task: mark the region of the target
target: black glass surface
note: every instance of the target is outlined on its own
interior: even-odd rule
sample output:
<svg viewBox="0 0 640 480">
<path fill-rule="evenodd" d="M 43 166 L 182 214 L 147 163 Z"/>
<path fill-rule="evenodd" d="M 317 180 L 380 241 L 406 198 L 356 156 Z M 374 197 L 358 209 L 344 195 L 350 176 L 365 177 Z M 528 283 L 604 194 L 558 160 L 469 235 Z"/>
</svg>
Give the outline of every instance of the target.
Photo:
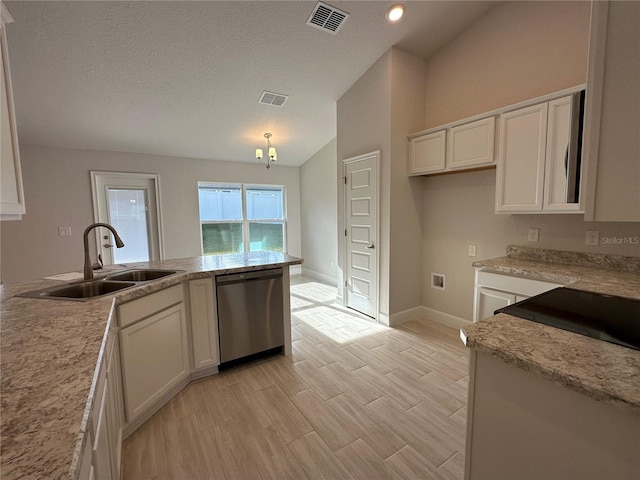
<svg viewBox="0 0 640 480">
<path fill-rule="evenodd" d="M 564 287 L 560 287 L 495 311 L 495 313 L 505 313 L 518 317 L 605 341 L 634 349 L 640 350 L 640 300 L 626 298 L 583 291 Z"/>
</svg>

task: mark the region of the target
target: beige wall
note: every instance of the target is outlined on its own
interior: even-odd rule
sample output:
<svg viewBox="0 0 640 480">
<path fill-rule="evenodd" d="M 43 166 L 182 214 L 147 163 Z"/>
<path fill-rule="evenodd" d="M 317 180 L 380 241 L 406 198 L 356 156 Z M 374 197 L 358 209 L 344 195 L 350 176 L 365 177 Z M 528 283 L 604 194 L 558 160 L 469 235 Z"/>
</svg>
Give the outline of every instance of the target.
<svg viewBox="0 0 640 480">
<path fill-rule="evenodd" d="M 335 138 L 300 167 L 301 238 L 302 254 L 304 261 L 302 268 L 303 274 L 326 280 L 336 285 L 337 279 L 337 244 L 338 240 L 336 219 L 337 211 L 337 186 L 336 181 L 337 171 L 336 155 L 337 141 Z"/>
<path fill-rule="evenodd" d="M 340 233 L 344 227 L 344 212 L 343 191 L 344 160 L 356 156 L 380 150 L 380 162 L 379 181 L 381 185 L 389 185 L 390 171 L 390 147 L 391 101 L 390 91 L 391 81 L 391 51 L 387 51 L 337 102 L 337 198 L 338 210 L 337 228 Z M 377 238 L 379 259 L 379 303 L 381 312 L 389 314 L 389 242 L 390 234 L 389 205 L 390 193 L 388 187 L 381 189 L 379 198 L 380 238 Z M 339 285 L 345 284 L 342 271 L 344 243 L 339 236 L 338 243 L 338 279 Z"/>
<path fill-rule="evenodd" d="M 390 242 L 389 313 L 392 315 L 421 305 L 422 275 L 421 269 L 422 253 L 421 249 L 422 223 L 422 189 L 420 180 L 408 177 L 408 149 L 407 134 L 420 130 L 424 122 L 424 86 L 426 65 L 425 61 L 394 48 L 391 52 L 391 160 L 390 183 Z"/>
<path fill-rule="evenodd" d="M 338 102 L 338 177 L 342 176 L 344 159 L 378 150 L 380 151 L 379 191 L 379 238 L 375 241 L 379 257 L 379 301 L 380 321 L 389 322 L 389 316 L 420 305 L 422 276 L 421 267 L 421 193 L 420 183 L 408 177 L 407 150 L 407 134 L 420 129 L 424 122 L 424 84 L 425 62 L 393 47 L 381 57 L 350 89 Z M 338 232 L 343 229 L 343 188 L 338 188 Z M 342 265 L 342 244 L 339 244 L 339 265 Z"/>
<path fill-rule="evenodd" d="M 82 234 L 85 227 L 94 221 L 89 172 L 93 170 L 128 172 L 157 173 L 160 179 L 160 197 L 163 222 L 165 258 L 177 258 L 201 255 L 197 186 L 197 181 L 246 182 L 251 183 L 285 185 L 287 197 L 288 232 L 287 241 L 289 255 L 301 256 L 299 169 L 279 166 L 269 170 L 252 163 L 236 163 L 123 153 L 58 149 L 23 145 L 21 151 L 24 185 L 26 196 L 27 212 L 22 221 L 2 222 L 1 265 L 3 282 L 12 283 L 69 271 L 81 271 L 83 259 Z M 71 226 L 72 237 L 58 237 L 58 226 Z"/>
<path fill-rule="evenodd" d="M 517 2 L 496 6 L 477 22 L 427 63 L 425 128 L 462 118 L 586 82 L 589 15 L 589 2 Z M 494 215 L 495 175 L 494 170 L 423 178 L 423 284 L 422 305 L 470 321 L 472 317 L 473 293 L 473 258 L 468 256 L 468 244 L 476 244 L 478 248 L 476 260 L 504 256 L 506 245 L 513 244 L 554 249 L 640 256 L 640 245 L 604 245 L 589 247 L 584 245 L 586 230 L 599 230 L 602 236 L 615 237 L 640 236 L 639 224 L 584 222 L 582 215 Z M 447 278 L 447 288 L 444 292 L 430 287 L 430 272 L 444 273 Z M 540 243 L 527 242 L 528 227 L 540 228 Z"/>
<path fill-rule="evenodd" d="M 590 7 L 590 1 L 572 2 L 517 2 L 499 3 L 427 62 L 425 106 L 426 110 L 425 129 L 461 119 L 586 82 Z"/>
</svg>

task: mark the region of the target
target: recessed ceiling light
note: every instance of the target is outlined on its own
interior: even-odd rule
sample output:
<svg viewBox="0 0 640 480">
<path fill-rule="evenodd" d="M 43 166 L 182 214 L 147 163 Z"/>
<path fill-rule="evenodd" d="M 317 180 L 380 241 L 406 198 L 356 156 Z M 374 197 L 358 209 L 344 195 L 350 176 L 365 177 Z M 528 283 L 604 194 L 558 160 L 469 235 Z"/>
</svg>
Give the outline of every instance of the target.
<svg viewBox="0 0 640 480">
<path fill-rule="evenodd" d="M 405 8 L 403 4 L 393 4 L 387 11 L 387 12 L 386 16 L 389 21 L 393 22 L 397 21 L 403 16 Z"/>
</svg>

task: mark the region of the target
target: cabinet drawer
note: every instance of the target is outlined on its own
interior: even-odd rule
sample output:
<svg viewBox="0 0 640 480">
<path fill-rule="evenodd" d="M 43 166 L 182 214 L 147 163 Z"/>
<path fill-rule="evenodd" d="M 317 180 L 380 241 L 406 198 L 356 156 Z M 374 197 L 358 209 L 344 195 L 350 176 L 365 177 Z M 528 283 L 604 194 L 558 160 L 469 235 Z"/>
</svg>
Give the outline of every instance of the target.
<svg viewBox="0 0 640 480">
<path fill-rule="evenodd" d="M 121 328 L 171 306 L 184 301 L 183 285 L 179 284 L 118 306 L 118 323 Z"/>
<path fill-rule="evenodd" d="M 545 292 L 557 287 L 562 287 L 562 284 L 500 274 L 490 272 L 478 271 L 477 286 L 485 287 L 524 296 L 534 296 Z"/>
</svg>

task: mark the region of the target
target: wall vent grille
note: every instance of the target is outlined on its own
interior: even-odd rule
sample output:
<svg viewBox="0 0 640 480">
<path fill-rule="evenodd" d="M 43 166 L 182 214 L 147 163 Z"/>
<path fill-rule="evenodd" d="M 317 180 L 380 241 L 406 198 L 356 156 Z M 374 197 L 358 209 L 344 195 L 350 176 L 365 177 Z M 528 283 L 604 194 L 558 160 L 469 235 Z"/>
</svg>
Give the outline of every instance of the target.
<svg viewBox="0 0 640 480">
<path fill-rule="evenodd" d="M 274 92 L 263 91 L 257 103 L 281 107 L 282 107 L 288 98 L 288 96 L 283 94 L 273 93 Z"/>
<path fill-rule="evenodd" d="M 308 25 L 333 34 L 336 34 L 344 24 L 344 23 L 349 16 L 349 14 L 322 2 L 317 2 L 309 18 L 306 23 Z"/>
</svg>

